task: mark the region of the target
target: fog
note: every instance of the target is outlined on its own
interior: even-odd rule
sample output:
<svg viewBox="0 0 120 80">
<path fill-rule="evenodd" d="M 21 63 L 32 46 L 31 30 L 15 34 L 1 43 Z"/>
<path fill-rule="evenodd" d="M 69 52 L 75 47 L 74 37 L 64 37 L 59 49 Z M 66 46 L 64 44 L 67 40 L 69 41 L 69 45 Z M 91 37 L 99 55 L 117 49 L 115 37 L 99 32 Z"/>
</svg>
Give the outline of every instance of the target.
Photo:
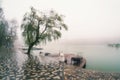
<svg viewBox="0 0 120 80">
<path fill-rule="evenodd" d="M 108 43 L 119 42 L 120 40 L 120 4 L 119 6 L 120 0 L 2 0 L 2 6 L 4 10 L 5 15 L 7 19 L 12 19 L 14 18 L 18 20 L 19 24 L 21 23 L 22 18 L 25 13 L 25 12 L 29 11 L 31 6 L 32 6 L 41 11 L 45 11 L 54 10 L 60 14 L 61 14 L 65 15 L 65 19 L 64 17 L 65 22 L 68 26 L 69 30 L 67 31 L 63 31 L 62 38 L 58 41 L 63 42 L 71 42 L 90 43 Z"/>
</svg>

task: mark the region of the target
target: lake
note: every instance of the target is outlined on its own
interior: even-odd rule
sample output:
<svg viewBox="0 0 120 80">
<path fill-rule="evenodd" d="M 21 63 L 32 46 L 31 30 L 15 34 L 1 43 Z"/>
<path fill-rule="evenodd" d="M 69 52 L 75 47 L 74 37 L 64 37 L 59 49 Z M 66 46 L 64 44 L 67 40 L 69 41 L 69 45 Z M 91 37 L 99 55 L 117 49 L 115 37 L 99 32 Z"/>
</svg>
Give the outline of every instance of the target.
<svg viewBox="0 0 120 80">
<path fill-rule="evenodd" d="M 68 44 L 59 44 L 55 43 L 54 46 L 51 42 L 49 45 L 45 46 L 44 47 L 45 51 L 56 53 L 57 51 L 57 53 L 61 52 L 66 53 L 73 53 L 78 54 L 86 58 L 87 62 L 86 67 L 88 69 L 100 71 L 107 72 L 120 72 L 120 48 L 110 47 L 106 45 L 78 45 L 70 44 L 72 45 Z"/>
<path fill-rule="evenodd" d="M 49 43 L 49 44 L 45 46 L 41 46 L 45 49 L 43 50 L 44 52 L 57 53 L 61 52 L 65 53 L 69 53 L 78 54 L 86 58 L 87 62 L 86 67 L 88 69 L 99 71 L 108 72 L 120 72 L 120 50 L 119 48 L 111 47 L 110 47 L 106 45 L 75 45 L 71 44 L 73 45 L 67 44 L 58 44 L 54 43 L 56 44 Z M 16 59 L 17 62 L 19 66 L 22 66 L 22 64 L 27 58 L 28 57 L 24 54 L 23 53 L 23 52 L 18 49 L 16 52 L 12 52 L 12 54 L 11 54 L 13 58 L 11 59 Z M 0 52 L 0 57 L 1 55 L 5 56 L 8 55 L 8 53 L 4 54 L 6 53 Z M 40 51 L 35 51 L 35 53 L 37 53 Z M 9 53 L 10 56 L 10 51 Z M 5 60 L 7 60 L 6 58 Z"/>
</svg>

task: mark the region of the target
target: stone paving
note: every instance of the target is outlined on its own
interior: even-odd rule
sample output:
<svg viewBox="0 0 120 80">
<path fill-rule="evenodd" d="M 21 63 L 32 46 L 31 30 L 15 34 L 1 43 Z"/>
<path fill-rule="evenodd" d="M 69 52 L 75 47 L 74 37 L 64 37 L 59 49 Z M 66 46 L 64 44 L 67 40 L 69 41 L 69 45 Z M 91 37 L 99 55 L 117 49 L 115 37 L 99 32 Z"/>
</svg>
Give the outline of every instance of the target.
<svg viewBox="0 0 120 80">
<path fill-rule="evenodd" d="M 67 67 L 69 66 L 65 67 L 65 73 L 64 71 L 65 76 L 65 80 L 120 80 L 120 73 L 109 73 L 101 72 L 90 70 L 85 69 L 81 69 L 78 67 L 73 66 L 71 67 L 72 66 Z"/>
<path fill-rule="evenodd" d="M 17 63 L 16 61 L 12 59 L 6 60 L 2 59 L 4 60 L 0 60 L 0 80 L 120 80 L 120 73 L 107 73 L 92 71 L 93 70 L 80 69 L 80 68 L 76 66 L 72 66 L 64 65 L 64 69 L 63 66 L 59 65 L 59 63 L 55 63 L 43 64 L 45 65 L 38 63 L 40 62 L 37 62 L 33 60 L 27 60 L 21 68 L 20 69 L 18 65 L 17 67 Z"/>
<path fill-rule="evenodd" d="M 26 62 L 22 68 L 20 68 L 16 65 L 18 64 L 14 62 L 16 61 L 12 61 L 10 60 L 5 63 L 4 61 L 0 61 L 0 80 L 63 80 L 63 76 L 62 75 L 63 71 L 62 70 L 62 65 L 61 67 L 58 63 L 46 64 L 42 65 L 44 64 L 37 63 L 31 60 L 32 61 L 26 61 Z"/>
</svg>

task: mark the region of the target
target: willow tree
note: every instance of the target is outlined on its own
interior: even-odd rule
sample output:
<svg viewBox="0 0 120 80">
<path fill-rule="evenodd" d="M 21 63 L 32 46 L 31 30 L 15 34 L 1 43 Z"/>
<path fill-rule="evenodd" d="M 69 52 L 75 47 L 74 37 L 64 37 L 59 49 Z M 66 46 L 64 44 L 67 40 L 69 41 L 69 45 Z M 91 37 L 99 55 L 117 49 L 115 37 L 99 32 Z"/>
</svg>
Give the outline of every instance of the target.
<svg viewBox="0 0 120 80">
<path fill-rule="evenodd" d="M 44 13 L 37 10 L 32 7 L 30 11 L 30 12 L 25 13 L 24 18 L 23 16 L 23 21 L 21 27 L 23 31 L 22 33 L 24 37 L 25 42 L 28 46 L 28 50 L 27 53 L 29 57 L 30 55 L 31 49 L 32 49 L 34 45 L 38 45 L 39 44 L 45 42 L 45 43 L 49 41 L 55 40 L 60 38 L 62 34 L 61 31 L 62 29 L 66 30 L 68 29 L 66 25 L 63 20 L 63 15 L 60 15 L 54 11 L 51 11 L 47 13 Z"/>
</svg>

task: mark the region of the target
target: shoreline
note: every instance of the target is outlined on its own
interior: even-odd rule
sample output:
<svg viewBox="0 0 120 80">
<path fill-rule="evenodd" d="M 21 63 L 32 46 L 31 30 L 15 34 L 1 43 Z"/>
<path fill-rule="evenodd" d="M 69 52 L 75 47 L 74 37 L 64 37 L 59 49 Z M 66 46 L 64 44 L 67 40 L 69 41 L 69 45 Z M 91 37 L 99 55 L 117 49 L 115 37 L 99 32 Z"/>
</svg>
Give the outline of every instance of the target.
<svg viewBox="0 0 120 80">
<path fill-rule="evenodd" d="M 65 79 L 63 80 L 120 80 L 120 73 L 114 72 L 105 72 L 92 70 L 88 69 L 84 69 L 83 66 L 86 65 L 86 59 L 83 57 L 81 64 L 78 66 L 74 66 L 69 64 L 65 64 L 64 67 L 64 77 Z M 72 59 L 70 58 L 76 55 L 71 54 L 65 54 L 65 58 Z M 81 57 L 80 55 L 79 57 Z"/>
<path fill-rule="evenodd" d="M 86 67 L 86 59 L 83 57 L 74 55 L 72 54 L 64 54 L 66 59 L 67 57 L 69 61 L 70 60 L 71 60 L 72 57 L 76 57 L 81 58 L 79 57 L 83 58 L 81 60 L 81 62 L 79 66 L 67 65 L 67 63 L 64 67 L 64 77 L 65 79 L 63 80 L 82 80 L 80 79 L 85 80 L 120 80 L 120 73 L 114 72 L 103 72 L 87 69 L 84 68 L 85 65 Z"/>
</svg>

